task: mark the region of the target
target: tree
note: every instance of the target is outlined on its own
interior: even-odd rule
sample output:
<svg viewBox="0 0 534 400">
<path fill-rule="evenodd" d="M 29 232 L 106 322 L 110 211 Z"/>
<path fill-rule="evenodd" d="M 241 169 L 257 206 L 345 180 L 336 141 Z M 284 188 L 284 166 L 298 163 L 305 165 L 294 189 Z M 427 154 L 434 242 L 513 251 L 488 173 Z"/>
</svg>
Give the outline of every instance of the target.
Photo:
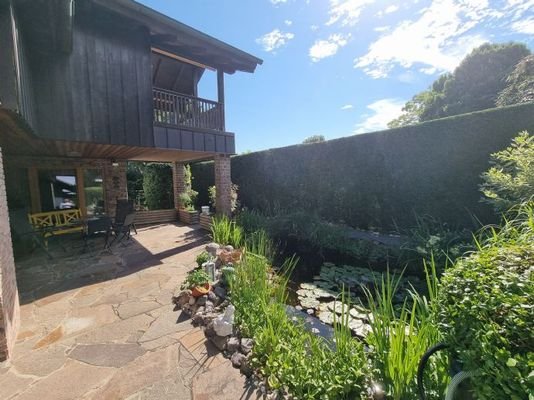
<svg viewBox="0 0 534 400">
<path fill-rule="evenodd" d="M 314 135 L 304 139 L 305 140 L 301 143 L 306 144 L 323 142 L 325 141 L 325 137 L 322 135 Z"/>
<path fill-rule="evenodd" d="M 448 73 L 441 76 L 427 90 L 415 95 L 403 108 L 404 113 L 398 118 L 389 123 L 388 127 L 397 127 L 454 115 L 495 107 L 497 98 L 500 92 L 507 87 L 507 77 L 511 74 L 518 62 L 530 55 L 530 50 L 522 43 L 491 44 L 487 43 L 471 51 L 464 59 L 452 74 Z"/>
<path fill-rule="evenodd" d="M 504 106 L 534 101 L 534 54 L 521 59 L 515 67 L 513 71 L 506 79 L 507 86 L 499 93 L 496 104 L 499 106 Z"/>
<path fill-rule="evenodd" d="M 143 189 L 148 209 L 169 209 L 174 207 L 173 191 L 172 172 L 171 166 L 169 164 L 161 163 L 148 163 L 143 169 Z"/>
</svg>

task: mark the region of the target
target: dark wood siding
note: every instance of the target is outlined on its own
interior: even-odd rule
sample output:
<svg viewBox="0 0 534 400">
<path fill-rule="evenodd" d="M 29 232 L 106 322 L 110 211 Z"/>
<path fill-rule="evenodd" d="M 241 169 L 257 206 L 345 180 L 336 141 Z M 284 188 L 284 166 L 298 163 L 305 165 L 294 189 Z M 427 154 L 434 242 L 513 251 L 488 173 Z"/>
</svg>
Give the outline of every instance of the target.
<svg viewBox="0 0 534 400">
<path fill-rule="evenodd" d="M 103 15 L 93 9 L 82 9 L 75 17 L 73 40 L 73 51 L 69 54 L 51 53 L 45 54 L 36 52 L 32 60 L 32 68 L 38 120 L 36 133 L 45 138 L 138 146 L 154 146 L 152 118 L 153 110 L 152 97 L 150 40 L 148 32 L 141 27 L 124 25 L 109 15 Z"/>
<path fill-rule="evenodd" d="M 225 132 L 204 131 L 196 129 L 194 130 L 161 124 L 157 124 L 154 128 L 154 140 L 156 148 L 188 150 L 203 152 L 209 152 L 231 154 L 235 154 L 235 141 L 233 133 Z"/>
</svg>

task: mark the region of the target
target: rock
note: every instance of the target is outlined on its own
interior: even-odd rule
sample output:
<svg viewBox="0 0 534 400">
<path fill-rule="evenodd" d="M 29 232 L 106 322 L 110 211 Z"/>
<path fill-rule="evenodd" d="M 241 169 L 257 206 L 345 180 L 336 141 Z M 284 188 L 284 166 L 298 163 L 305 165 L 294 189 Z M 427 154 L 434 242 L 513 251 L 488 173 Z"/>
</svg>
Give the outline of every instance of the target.
<svg viewBox="0 0 534 400">
<path fill-rule="evenodd" d="M 315 313 L 314 309 L 307 309 L 306 311 L 308 315 L 313 315 Z"/>
<path fill-rule="evenodd" d="M 247 358 L 241 363 L 240 370 L 240 371 L 244 376 L 249 377 L 253 374 L 253 370 Z"/>
<path fill-rule="evenodd" d="M 222 298 L 220 299 L 225 299 L 227 294 L 225 289 L 224 288 L 220 286 L 215 286 L 217 287 L 214 287 L 213 291 L 217 297 Z"/>
<path fill-rule="evenodd" d="M 220 248 L 219 244 L 213 242 L 206 245 L 205 249 L 210 255 L 210 256 L 214 258 L 217 257 L 217 252 Z"/>
<path fill-rule="evenodd" d="M 297 306 L 296 304 L 295 309 L 301 311 L 302 310 L 302 306 L 298 305 Z"/>
<path fill-rule="evenodd" d="M 252 350 L 254 342 L 253 339 L 249 338 L 242 338 L 241 341 L 240 349 L 243 354 L 248 355 Z"/>
<path fill-rule="evenodd" d="M 214 304 L 211 301 L 207 300 L 205 304 L 205 310 L 208 314 L 209 313 L 213 312 L 214 308 Z"/>
<path fill-rule="evenodd" d="M 234 251 L 234 247 L 230 245 L 226 245 L 228 246 L 224 246 L 223 249 L 225 251 L 230 252 Z"/>
<path fill-rule="evenodd" d="M 225 337 L 215 335 L 210 337 L 209 336 L 209 340 L 221 351 L 224 351 L 226 347 L 227 342 Z"/>
<path fill-rule="evenodd" d="M 189 290 L 184 290 L 177 295 L 172 298 L 172 302 L 179 308 L 181 308 L 190 301 L 191 295 L 191 291 Z"/>
<path fill-rule="evenodd" d="M 207 338 L 211 338 L 217 336 L 213 326 L 213 322 L 211 321 L 205 325 L 204 333 Z"/>
<path fill-rule="evenodd" d="M 218 317 L 213 321 L 215 332 L 220 336 L 229 336 L 233 331 L 233 325 L 234 315 L 235 309 L 233 305 L 229 305 L 226 309 L 224 315 Z"/>
<path fill-rule="evenodd" d="M 200 306 L 201 306 L 205 305 L 207 300 L 208 300 L 208 296 L 207 295 L 203 295 L 205 296 L 198 297 L 196 301 L 196 304 Z"/>
<path fill-rule="evenodd" d="M 246 361 L 246 356 L 238 352 L 235 352 L 231 357 L 231 361 L 234 368 L 240 368 L 242 364 Z"/>
<path fill-rule="evenodd" d="M 194 305 L 196 302 L 196 298 L 192 296 L 189 299 L 189 305 Z"/>
<path fill-rule="evenodd" d="M 208 299 L 208 300 L 215 304 L 216 305 L 220 302 L 220 298 L 212 291 L 211 291 L 207 293 Z"/>
<path fill-rule="evenodd" d="M 236 337 L 232 337 L 228 339 L 227 344 L 227 349 L 229 353 L 233 353 L 239 350 L 240 344 L 240 342 L 238 338 Z"/>
</svg>

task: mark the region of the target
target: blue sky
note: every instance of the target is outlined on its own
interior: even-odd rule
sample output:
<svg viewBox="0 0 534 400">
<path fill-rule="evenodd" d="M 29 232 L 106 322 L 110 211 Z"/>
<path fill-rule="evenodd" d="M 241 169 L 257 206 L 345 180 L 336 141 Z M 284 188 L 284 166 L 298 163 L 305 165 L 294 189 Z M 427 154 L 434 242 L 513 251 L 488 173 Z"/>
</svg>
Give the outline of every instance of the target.
<svg viewBox="0 0 534 400">
<path fill-rule="evenodd" d="M 264 63 L 254 74 L 240 73 L 226 76 L 226 109 L 227 130 L 236 133 L 237 152 L 252 151 L 299 143 L 308 136 L 322 134 L 328 139 L 384 129 L 388 121 L 398 116 L 403 104 L 418 92 L 425 89 L 443 72 L 452 70 L 471 49 L 485 42 L 521 41 L 534 50 L 534 0 L 506 0 L 500 1 L 466 0 L 404 1 L 400 2 L 359 0 L 139 0 L 144 4 L 204 32 L 263 59 Z M 207 72 L 201 82 L 200 96 L 210 98 L 216 98 L 215 74 Z"/>
</svg>

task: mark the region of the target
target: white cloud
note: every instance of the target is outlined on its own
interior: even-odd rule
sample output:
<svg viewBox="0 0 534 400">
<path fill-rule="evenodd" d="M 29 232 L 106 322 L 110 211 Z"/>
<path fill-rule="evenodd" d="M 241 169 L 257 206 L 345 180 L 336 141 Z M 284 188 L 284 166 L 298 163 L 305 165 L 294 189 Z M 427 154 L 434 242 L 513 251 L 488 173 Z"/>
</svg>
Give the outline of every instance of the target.
<svg viewBox="0 0 534 400">
<path fill-rule="evenodd" d="M 275 5 L 277 5 L 282 4 L 287 2 L 289 0 L 270 0 L 271 3 Z"/>
<path fill-rule="evenodd" d="M 387 123 L 401 115 L 405 101 L 399 99 L 387 98 L 373 102 L 366 107 L 373 112 L 371 115 L 367 115 L 361 123 L 356 124 L 354 133 L 360 133 L 371 132 L 386 129 L 387 127 Z"/>
<path fill-rule="evenodd" d="M 309 50 L 309 55 L 313 62 L 317 62 L 324 58 L 326 58 L 335 55 L 340 48 L 346 45 L 351 35 L 349 34 L 345 35 L 341 34 L 332 34 L 325 40 L 317 40 Z"/>
<path fill-rule="evenodd" d="M 534 35 L 534 17 L 530 17 L 530 18 L 525 19 L 514 22 L 511 27 L 513 31 L 518 32 L 516 33 L 529 34 Z"/>
<path fill-rule="evenodd" d="M 329 13 L 330 17 L 326 24 L 327 25 L 331 25 L 336 23 L 339 21 L 344 26 L 353 26 L 358 22 L 360 15 L 365 6 L 372 4 L 375 0 L 330 0 L 330 8 Z"/>
<path fill-rule="evenodd" d="M 490 8 L 485 0 L 434 0 L 430 6 L 421 10 L 420 17 L 415 21 L 404 21 L 400 23 L 389 33 L 381 37 L 370 45 L 367 53 L 355 60 L 355 67 L 361 68 L 370 76 L 374 78 L 386 77 L 396 64 L 408 68 L 415 64 L 421 64 L 429 72 L 431 67 L 438 71 L 449 71 L 455 68 L 464 56 L 474 48 L 486 41 L 483 36 L 466 33 L 484 19 L 498 17 L 494 10 Z"/>
<path fill-rule="evenodd" d="M 293 23 L 293 21 L 291 20 L 285 20 L 284 22 L 286 26 L 291 26 Z"/>
<path fill-rule="evenodd" d="M 390 30 L 390 26 L 378 26 L 380 27 L 376 27 L 375 26 L 374 31 L 379 32 L 384 32 Z"/>
<path fill-rule="evenodd" d="M 395 5 L 389 5 L 384 11 L 385 14 L 393 13 L 399 9 L 399 6 Z"/>
<path fill-rule="evenodd" d="M 312 31 L 317 31 L 319 28 L 319 26 L 317 25 L 311 25 L 310 28 Z"/>
<path fill-rule="evenodd" d="M 341 110 L 348 110 L 353 108 L 353 105 L 351 104 L 345 104 L 347 105 L 343 105 L 341 108 Z"/>
<path fill-rule="evenodd" d="M 274 30 L 262 36 L 255 41 L 259 44 L 262 45 L 263 49 L 268 52 L 271 52 L 287 44 L 290 40 L 294 38 L 294 34 L 289 32 L 283 32 L 278 29 L 274 29 Z"/>
</svg>

